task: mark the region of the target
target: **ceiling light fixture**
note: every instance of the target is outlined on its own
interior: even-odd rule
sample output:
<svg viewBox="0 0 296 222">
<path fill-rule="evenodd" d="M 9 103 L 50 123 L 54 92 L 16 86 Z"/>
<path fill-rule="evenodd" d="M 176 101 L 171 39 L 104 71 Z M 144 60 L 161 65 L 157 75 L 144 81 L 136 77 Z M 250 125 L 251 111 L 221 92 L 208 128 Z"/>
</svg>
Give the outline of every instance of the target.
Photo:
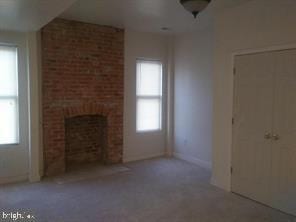
<svg viewBox="0 0 296 222">
<path fill-rule="evenodd" d="M 161 30 L 164 31 L 169 31 L 172 30 L 168 27 L 162 27 Z"/>
<path fill-rule="evenodd" d="M 192 13 L 194 17 L 195 19 L 199 13 L 200 12 L 206 8 L 207 6 L 211 1 L 212 0 L 180 0 L 180 2 L 186 10 Z"/>
</svg>

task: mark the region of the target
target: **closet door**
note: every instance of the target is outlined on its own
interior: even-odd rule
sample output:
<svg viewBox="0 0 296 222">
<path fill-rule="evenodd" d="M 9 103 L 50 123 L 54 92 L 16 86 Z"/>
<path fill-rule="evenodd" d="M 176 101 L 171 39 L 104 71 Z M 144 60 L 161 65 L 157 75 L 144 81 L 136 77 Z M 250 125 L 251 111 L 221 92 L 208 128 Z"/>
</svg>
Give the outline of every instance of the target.
<svg viewBox="0 0 296 222">
<path fill-rule="evenodd" d="M 272 158 L 272 206 L 283 211 L 296 215 L 296 50 L 286 50 L 273 53 L 276 59 L 275 64 L 275 82 L 274 111 L 273 129 Z"/>
<path fill-rule="evenodd" d="M 271 146 L 273 95 L 273 89 L 274 67 L 273 56 L 269 53 L 261 53 L 257 54 L 238 56 L 235 59 L 235 67 L 236 71 L 235 78 L 234 115 L 232 161 L 232 191 L 247 197 L 266 204 L 270 204 L 270 197 L 271 187 L 270 183 L 271 171 Z"/>
</svg>

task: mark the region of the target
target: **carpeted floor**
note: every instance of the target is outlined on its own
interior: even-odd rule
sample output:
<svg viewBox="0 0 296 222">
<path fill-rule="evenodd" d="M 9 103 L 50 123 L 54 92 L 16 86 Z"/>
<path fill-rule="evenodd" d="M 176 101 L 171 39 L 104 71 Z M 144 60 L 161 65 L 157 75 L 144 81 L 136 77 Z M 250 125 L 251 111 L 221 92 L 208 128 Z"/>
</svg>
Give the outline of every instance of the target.
<svg viewBox="0 0 296 222">
<path fill-rule="evenodd" d="M 1 211 L 7 212 L 16 211 L 34 215 L 36 219 L 30 221 L 48 222 L 173 222 L 296 222 L 295 218 L 236 195 L 225 192 L 209 184 L 210 176 L 208 172 L 194 165 L 175 159 L 158 158 L 124 165 L 128 170 L 97 177 L 88 177 L 84 180 L 72 180 L 66 183 L 58 183 L 53 179 L 47 179 L 40 183 L 34 184 L 21 184 L 0 186 L 0 221 L 10 221 L 1 219 Z"/>
</svg>

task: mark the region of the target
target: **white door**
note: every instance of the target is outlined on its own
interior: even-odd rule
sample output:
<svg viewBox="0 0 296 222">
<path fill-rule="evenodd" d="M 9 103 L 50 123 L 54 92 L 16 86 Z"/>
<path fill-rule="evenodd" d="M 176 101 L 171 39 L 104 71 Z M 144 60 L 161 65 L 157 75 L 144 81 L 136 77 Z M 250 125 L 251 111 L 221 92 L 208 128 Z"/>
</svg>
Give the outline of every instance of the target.
<svg viewBox="0 0 296 222">
<path fill-rule="evenodd" d="M 0 39 L 0 183 L 4 183 L 27 179 L 28 177 L 29 160 L 28 143 L 28 99 L 27 87 L 28 81 L 26 63 L 26 46 L 25 37 L 22 35 L 18 36 L 9 34 L 5 35 L 0 34 Z"/>
<path fill-rule="evenodd" d="M 268 53 L 238 56 L 235 58 L 235 66 L 236 70 L 235 79 L 234 118 L 233 132 L 232 173 L 232 191 L 264 203 L 268 203 L 270 197 L 271 151 L 271 140 L 267 139 L 272 130 L 272 120 L 273 92 L 273 57 Z"/>
<path fill-rule="evenodd" d="M 275 63 L 275 74 L 274 109 L 273 132 L 274 136 L 272 146 L 272 182 L 271 180 L 272 188 L 272 200 L 271 205 L 276 208 L 289 213 L 296 215 L 296 50 L 286 50 L 273 53 L 276 59 Z"/>
<path fill-rule="evenodd" d="M 263 203 L 288 213 L 296 215 L 296 50 L 284 50 L 279 51 L 240 56 L 236 57 L 235 62 L 236 71 L 235 80 L 234 116 L 233 137 L 233 151 L 232 164 L 233 168 L 232 181 L 232 191 Z"/>
</svg>

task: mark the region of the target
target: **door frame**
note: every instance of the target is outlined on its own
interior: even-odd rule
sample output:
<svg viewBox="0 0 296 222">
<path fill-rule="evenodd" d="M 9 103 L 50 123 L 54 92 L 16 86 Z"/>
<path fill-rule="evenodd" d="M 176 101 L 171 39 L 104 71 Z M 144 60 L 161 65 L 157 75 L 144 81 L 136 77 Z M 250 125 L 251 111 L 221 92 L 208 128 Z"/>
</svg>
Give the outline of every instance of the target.
<svg viewBox="0 0 296 222">
<path fill-rule="evenodd" d="M 260 48 L 246 49 L 237 50 L 231 54 L 231 60 L 232 80 L 232 118 L 234 118 L 234 109 L 235 89 L 235 58 L 238 56 L 250 55 L 255 54 L 261 53 L 272 52 L 296 49 L 296 43 L 291 43 L 293 44 L 274 45 Z M 232 125 L 231 128 L 231 140 L 230 165 L 230 192 L 232 192 L 232 180 L 233 180 L 232 176 L 232 172 L 233 158 L 232 154 L 234 149 L 233 138 L 234 126 L 232 123 L 232 119 L 231 122 Z"/>
</svg>

